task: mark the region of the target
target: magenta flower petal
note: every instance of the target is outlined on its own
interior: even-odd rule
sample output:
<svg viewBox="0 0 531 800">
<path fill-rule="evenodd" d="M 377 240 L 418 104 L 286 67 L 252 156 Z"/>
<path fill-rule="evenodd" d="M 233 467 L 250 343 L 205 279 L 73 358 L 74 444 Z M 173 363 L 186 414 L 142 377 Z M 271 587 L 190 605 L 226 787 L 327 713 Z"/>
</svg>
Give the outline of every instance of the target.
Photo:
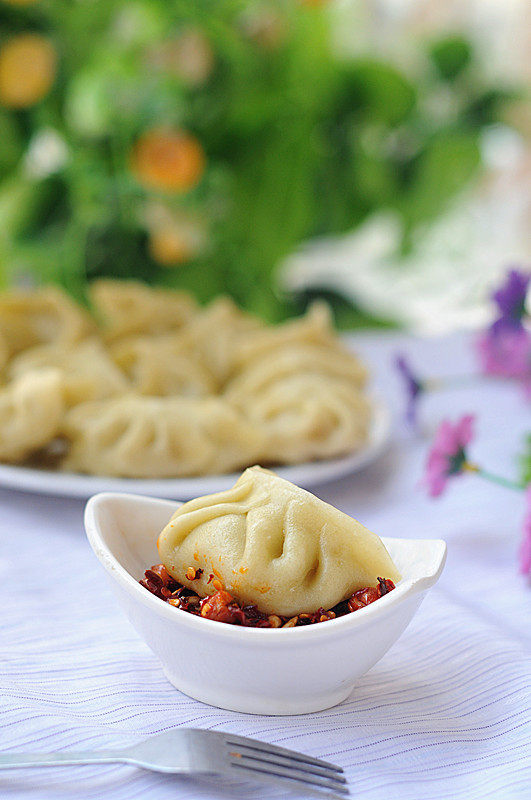
<svg viewBox="0 0 531 800">
<path fill-rule="evenodd" d="M 439 497 L 445 489 L 448 478 L 447 461 L 445 457 L 437 453 L 432 453 L 428 459 L 426 466 L 425 478 L 425 482 L 427 486 L 429 495 L 433 497 Z"/>
<path fill-rule="evenodd" d="M 466 448 L 473 439 L 473 428 L 475 419 L 474 415 L 464 415 L 454 424 L 447 420 L 442 421 L 436 433 L 427 458 L 423 483 L 426 487 L 430 496 L 437 497 L 441 495 L 445 488 L 449 478 L 462 473 L 466 460 Z"/>
<path fill-rule="evenodd" d="M 464 448 L 470 444 L 473 439 L 474 433 L 474 423 L 475 419 L 474 415 L 469 414 L 462 417 L 457 424 L 457 439 L 461 448 Z"/>
<path fill-rule="evenodd" d="M 488 329 L 476 342 L 482 370 L 485 374 L 516 379 L 523 381 L 531 379 L 531 334 L 523 327 L 513 328 Z"/>
<path fill-rule="evenodd" d="M 529 575 L 531 572 L 531 486 L 529 486 L 526 491 L 526 498 L 527 508 L 523 526 L 523 536 L 519 552 L 519 564 L 520 572 L 525 575 Z"/>
</svg>

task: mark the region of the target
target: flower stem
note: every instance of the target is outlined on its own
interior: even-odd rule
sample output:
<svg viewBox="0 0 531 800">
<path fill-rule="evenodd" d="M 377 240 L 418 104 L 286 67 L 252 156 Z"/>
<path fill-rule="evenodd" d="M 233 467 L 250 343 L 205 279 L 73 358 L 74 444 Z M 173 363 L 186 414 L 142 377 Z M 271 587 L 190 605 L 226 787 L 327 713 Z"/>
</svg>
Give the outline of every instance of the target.
<svg viewBox="0 0 531 800">
<path fill-rule="evenodd" d="M 480 477 L 504 487 L 517 491 L 522 491 L 526 488 L 523 484 L 513 481 L 502 476 L 496 475 L 481 468 L 477 465 L 465 461 L 461 470 L 474 473 Z"/>
<path fill-rule="evenodd" d="M 471 374 L 448 376 L 437 378 L 429 378 L 422 381 L 423 387 L 428 390 L 442 390 L 461 387 L 469 385 L 484 377 L 480 372 Z"/>
</svg>

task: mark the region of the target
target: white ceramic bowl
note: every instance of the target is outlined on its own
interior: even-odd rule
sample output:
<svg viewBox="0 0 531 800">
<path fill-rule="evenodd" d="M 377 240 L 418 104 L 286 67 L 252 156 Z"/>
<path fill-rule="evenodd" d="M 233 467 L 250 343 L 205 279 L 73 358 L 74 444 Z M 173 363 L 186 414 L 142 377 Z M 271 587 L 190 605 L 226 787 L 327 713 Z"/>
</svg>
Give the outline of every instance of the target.
<svg viewBox="0 0 531 800">
<path fill-rule="evenodd" d="M 281 715 L 313 712 L 334 706 L 349 696 L 358 678 L 379 660 L 401 635 L 419 606 L 426 591 L 437 581 L 445 562 L 446 546 L 443 540 L 383 539 L 403 578 L 396 589 L 368 607 L 328 622 L 293 629 L 257 629 L 240 627 L 200 618 L 171 607 L 144 589 L 138 582 L 148 567 L 159 562 L 155 539 L 180 503 L 134 495 L 103 493 L 91 498 L 86 507 L 85 526 L 91 546 L 110 576 L 119 599 L 134 627 L 161 661 L 166 676 L 175 687 L 189 696 L 214 706 L 242 712 Z"/>
</svg>

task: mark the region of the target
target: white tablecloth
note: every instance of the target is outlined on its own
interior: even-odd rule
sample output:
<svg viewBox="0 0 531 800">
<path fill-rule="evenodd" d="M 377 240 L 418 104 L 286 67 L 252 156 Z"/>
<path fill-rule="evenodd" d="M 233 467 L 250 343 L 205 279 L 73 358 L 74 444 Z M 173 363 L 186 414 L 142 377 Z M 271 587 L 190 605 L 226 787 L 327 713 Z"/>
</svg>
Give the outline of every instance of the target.
<svg viewBox="0 0 531 800">
<path fill-rule="evenodd" d="M 82 502 L 0 491 L 0 583 L 1 645 L 0 664 L 0 750 L 43 751 L 121 746 L 168 728 L 183 725 L 226 730 L 267 740 L 332 760 L 346 768 L 354 799 L 461 800 L 530 798 L 531 794 L 530 744 L 531 740 L 530 653 L 531 589 L 517 572 L 516 556 L 523 513 L 523 496 L 470 477 L 459 478 L 438 502 L 428 499 L 418 485 L 429 437 L 442 416 L 471 411 L 478 413 L 478 438 L 470 452 L 483 465 L 510 476 L 515 471 L 514 456 L 530 423 L 529 411 L 515 386 L 484 381 L 426 398 L 423 405 L 424 439 L 407 432 L 397 420 L 390 450 L 365 472 L 319 489 L 318 495 L 358 518 L 382 536 L 443 537 L 449 544 L 448 564 L 438 585 L 432 590 L 408 630 L 378 665 L 362 678 L 350 698 L 340 706 L 321 713 L 283 718 L 252 716 L 209 708 L 181 694 L 166 681 L 157 661 L 117 608 L 104 572 L 91 553 L 82 529 Z M 271 789 L 227 790 L 117 765 L 9 771 L 0 774 L 0 797 L 4 800 L 77 800 L 153 798 L 157 800 L 280 797 L 288 793 Z M 465 373 L 473 364 L 468 340 L 460 336 L 442 340 L 420 341 L 392 333 L 354 336 L 355 345 L 373 366 L 377 382 L 397 412 L 403 398 L 389 360 L 399 346 L 411 353 L 419 367 L 432 374 Z"/>
</svg>

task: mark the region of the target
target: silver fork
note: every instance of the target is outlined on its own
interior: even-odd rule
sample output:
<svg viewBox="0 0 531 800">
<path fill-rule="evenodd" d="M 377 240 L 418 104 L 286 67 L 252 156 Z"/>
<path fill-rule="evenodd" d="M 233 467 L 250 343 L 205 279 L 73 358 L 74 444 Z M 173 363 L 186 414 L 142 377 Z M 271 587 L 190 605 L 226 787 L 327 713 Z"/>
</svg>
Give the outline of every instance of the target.
<svg viewBox="0 0 531 800">
<path fill-rule="evenodd" d="M 16 753 L 0 753 L 0 769 L 20 767 L 72 765 L 121 762 L 158 772 L 203 777 L 243 778 L 267 783 L 289 785 L 296 790 L 321 797 L 342 798 L 349 795 L 347 783 L 341 768 L 331 763 L 261 741 L 224 732 L 185 728 L 180 728 L 153 736 L 126 749 L 77 752 L 60 752 L 44 754 Z"/>
</svg>

